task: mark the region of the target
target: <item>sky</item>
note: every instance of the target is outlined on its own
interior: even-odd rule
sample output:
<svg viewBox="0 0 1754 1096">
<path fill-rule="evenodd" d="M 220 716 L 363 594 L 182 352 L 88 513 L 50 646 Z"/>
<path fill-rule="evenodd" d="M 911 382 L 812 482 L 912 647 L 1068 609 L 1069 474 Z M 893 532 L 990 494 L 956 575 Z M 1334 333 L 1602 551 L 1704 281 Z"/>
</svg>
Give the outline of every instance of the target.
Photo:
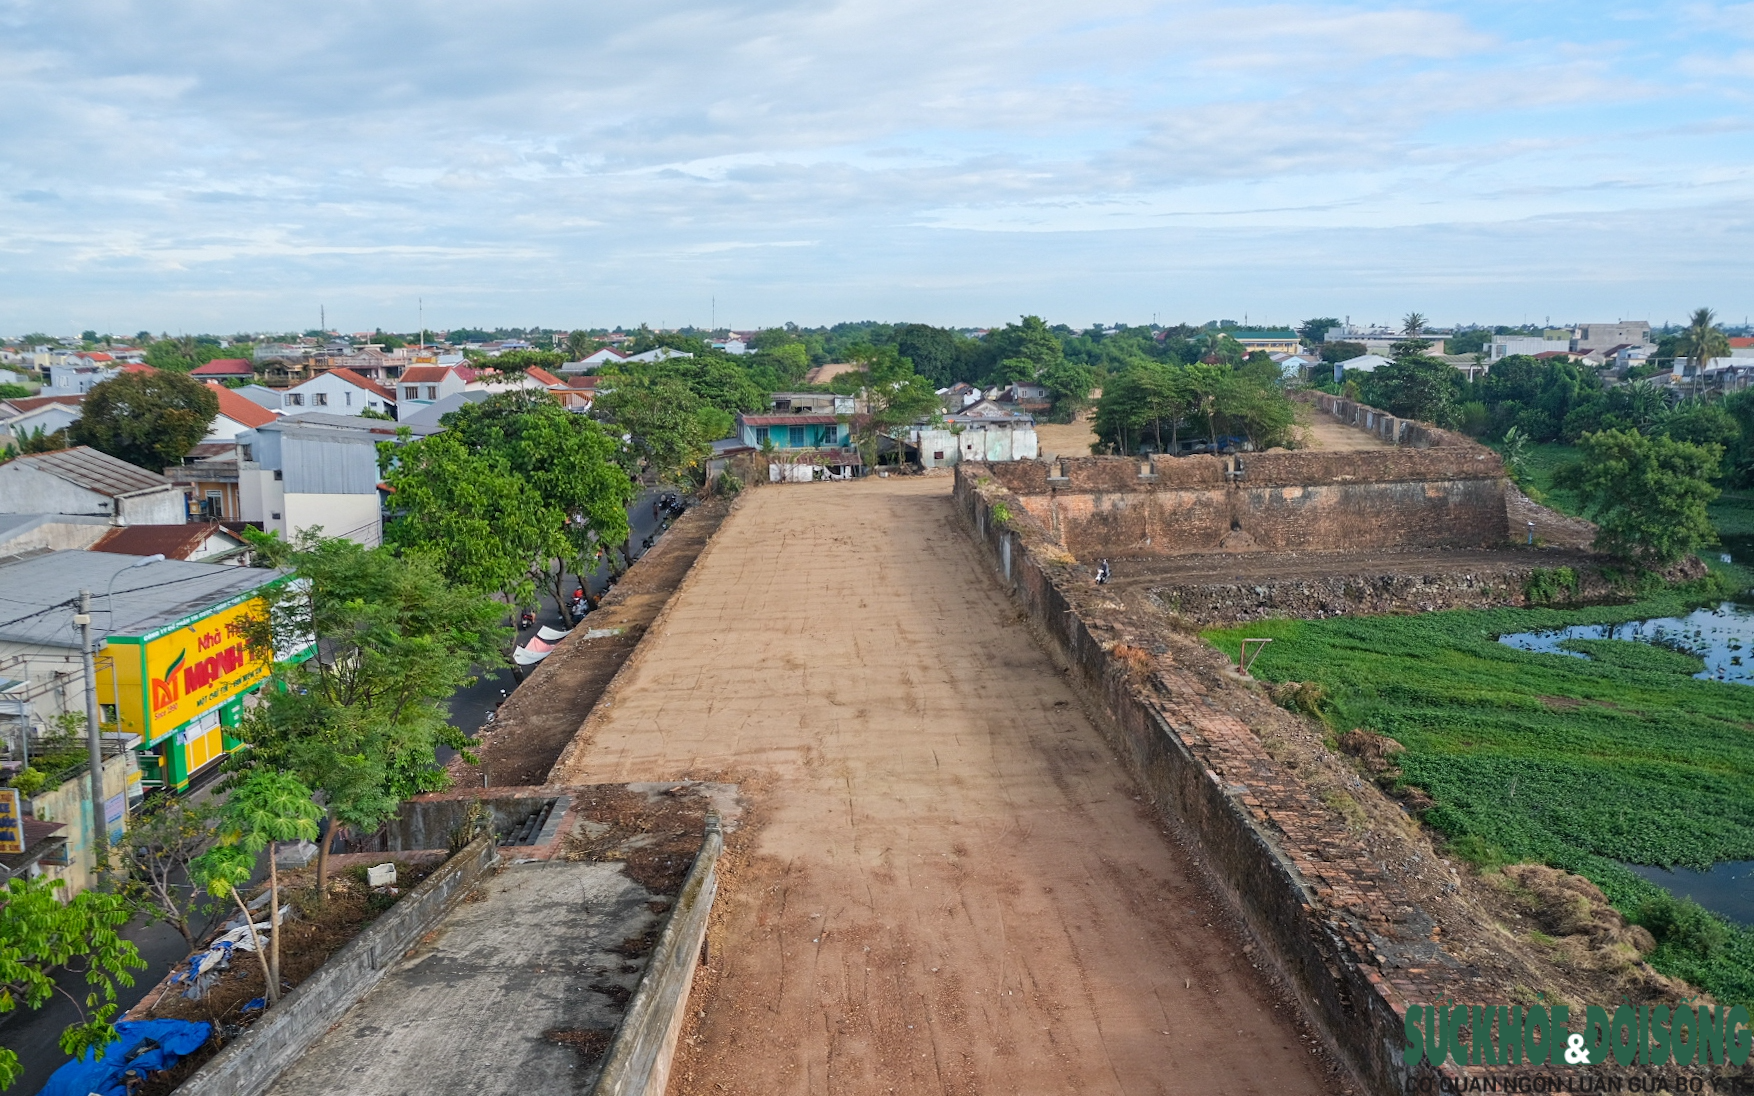
<svg viewBox="0 0 1754 1096">
<path fill-rule="evenodd" d="M 554 0 L 152 0 L 0 0 L 0 332 L 297 330 L 477 326 L 764 326 L 872 319 L 986 326 L 1032 312 L 1055 322 L 1295 321 L 1320 314 L 1387 323 L 1414 309 L 1443 324 L 1677 319 L 1703 304 L 1740 323 L 1754 288 L 1754 5 L 1562 0 L 1403 4 L 1144 2 L 1140 0 L 646 0 L 632 4 Z"/>
</svg>

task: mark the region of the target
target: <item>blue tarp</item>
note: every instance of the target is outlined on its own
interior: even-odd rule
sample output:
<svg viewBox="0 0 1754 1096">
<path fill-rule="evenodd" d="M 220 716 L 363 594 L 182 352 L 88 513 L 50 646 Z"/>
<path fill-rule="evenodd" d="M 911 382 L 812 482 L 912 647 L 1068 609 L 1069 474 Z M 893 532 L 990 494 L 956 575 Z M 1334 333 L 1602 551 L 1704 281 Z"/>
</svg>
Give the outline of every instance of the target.
<svg viewBox="0 0 1754 1096">
<path fill-rule="evenodd" d="M 107 1045 L 101 1059 L 95 1059 L 95 1051 L 88 1050 L 84 1058 L 69 1062 L 56 1071 L 39 1092 L 41 1096 L 126 1096 L 125 1073 L 131 1070 L 144 1077 L 146 1073 L 170 1068 L 207 1041 L 212 1028 L 209 1023 L 174 1020 L 121 1021 L 115 1025 L 119 1039 Z"/>
</svg>

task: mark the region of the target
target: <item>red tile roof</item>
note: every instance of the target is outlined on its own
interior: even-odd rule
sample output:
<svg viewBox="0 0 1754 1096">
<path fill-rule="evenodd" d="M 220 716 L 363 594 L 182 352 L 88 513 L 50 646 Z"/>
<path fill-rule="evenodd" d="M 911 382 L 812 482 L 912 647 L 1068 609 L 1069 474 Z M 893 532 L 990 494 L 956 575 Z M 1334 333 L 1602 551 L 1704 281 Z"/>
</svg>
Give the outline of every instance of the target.
<svg viewBox="0 0 1754 1096">
<path fill-rule="evenodd" d="M 346 367 L 335 367 L 328 370 L 328 374 L 345 380 L 388 401 L 394 402 L 396 398 L 394 394 L 381 385 Z"/>
<path fill-rule="evenodd" d="M 192 370 L 190 375 L 201 377 L 248 377 L 254 374 L 253 364 L 249 359 L 237 358 L 226 358 L 213 360 Z"/>
<path fill-rule="evenodd" d="M 96 362 L 108 362 L 114 360 L 111 354 L 99 352 L 86 352 L 80 355 L 80 356 L 88 360 Z"/>
<path fill-rule="evenodd" d="M 565 383 L 553 374 L 540 367 L 532 366 L 526 369 L 526 374 L 541 383 L 548 386 L 561 386 Z"/>
<path fill-rule="evenodd" d="M 22 413 L 34 410 L 50 404 L 64 404 L 76 407 L 83 402 L 84 394 L 64 394 L 62 395 L 23 397 L 13 398 L 0 401 Z"/>
<path fill-rule="evenodd" d="M 1728 341 L 1731 348 L 1747 348 L 1754 347 L 1754 337 L 1731 337 Z"/>
<path fill-rule="evenodd" d="M 399 378 L 401 382 L 429 384 L 442 382 L 457 369 L 453 366 L 421 365 L 408 367 Z"/>
<path fill-rule="evenodd" d="M 219 401 L 219 413 L 244 426 L 254 428 L 276 420 L 277 416 L 267 409 L 217 383 L 209 382 L 209 388 L 214 391 Z"/>
<path fill-rule="evenodd" d="M 569 378 L 567 383 L 570 387 L 582 389 L 593 390 L 599 386 L 601 378 L 595 375 L 582 375 Z"/>
</svg>

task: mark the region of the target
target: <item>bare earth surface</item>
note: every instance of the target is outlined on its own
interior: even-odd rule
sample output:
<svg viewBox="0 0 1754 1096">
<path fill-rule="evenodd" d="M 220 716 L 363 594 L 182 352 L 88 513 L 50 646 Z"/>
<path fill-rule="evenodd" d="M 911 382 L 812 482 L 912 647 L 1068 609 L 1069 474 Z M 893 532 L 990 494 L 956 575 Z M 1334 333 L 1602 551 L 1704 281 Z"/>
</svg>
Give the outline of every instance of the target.
<svg viewBox="0 0 1754 1096">
<path fill-rule="evenodd" d="M 1089 411 L 1079 415 L 1073 423 L 1065 424 L 1038 422 L 1036 428 L 1039 450 L 1045 460 L 1051 456 L 1078 457 L 1091 456 L 1091 446 L 1099 440 L 1091 427 Z"/>
<path fill-rule="evenodd" d="M 725 523 L 554 779 L 565 781 L 720 779 L 741 781 L 750 812 L 721 863 L 724 880 L 670 1090 L 674 1094 L 875 1093 L 1337 1093 L 1345 1089 L 1198 882 L 1187 852 L 1164 834 L 1068 687 L 954 523 L 946 478 L 888 479 L 758 488 Z"/>
<path fill-rule="evenodd" d="M 1310 421 L 1302 425 L 1310 448 L 1338 451 L 1389 448 L 1387 443 L 1370 432 L 1341 422 L 1324 412 L 1311 412 Z"/>
</svg>

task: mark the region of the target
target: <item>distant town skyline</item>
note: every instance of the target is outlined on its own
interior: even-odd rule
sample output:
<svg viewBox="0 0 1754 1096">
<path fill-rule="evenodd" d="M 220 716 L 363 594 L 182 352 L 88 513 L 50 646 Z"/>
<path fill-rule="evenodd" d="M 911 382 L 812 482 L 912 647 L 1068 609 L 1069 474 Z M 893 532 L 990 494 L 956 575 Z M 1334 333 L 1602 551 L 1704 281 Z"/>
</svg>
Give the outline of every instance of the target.
<svg viewBox="0 0 1754 1096">
<path fill-rule="evenodd" d="M 926 3 L 916 0 L 583 6 L 548 0 L 511 5 L 255 5 L 171 0 L 145 8 L 42 4 L 10 13 L 0 63 L 0 330 L 216 331 L 314 327 L 320 303 L 339 329 L 419 327 L 490 323 L 596 327 L 640 317 L 656 326 L 819 324 L 872 316 L 963 326 L 999 323 L 1026 312 L 1069 324 L 1204 316 L 1431 315 L 1435 323 L 1681 318 L 1702 304 L 1739 323 L 1748 307 L 1754 157 L 1740 72 L 1754 52 L 1754 6 L 1704 3 L 1147 3 L 1140 0 Z"/>
</svg>

